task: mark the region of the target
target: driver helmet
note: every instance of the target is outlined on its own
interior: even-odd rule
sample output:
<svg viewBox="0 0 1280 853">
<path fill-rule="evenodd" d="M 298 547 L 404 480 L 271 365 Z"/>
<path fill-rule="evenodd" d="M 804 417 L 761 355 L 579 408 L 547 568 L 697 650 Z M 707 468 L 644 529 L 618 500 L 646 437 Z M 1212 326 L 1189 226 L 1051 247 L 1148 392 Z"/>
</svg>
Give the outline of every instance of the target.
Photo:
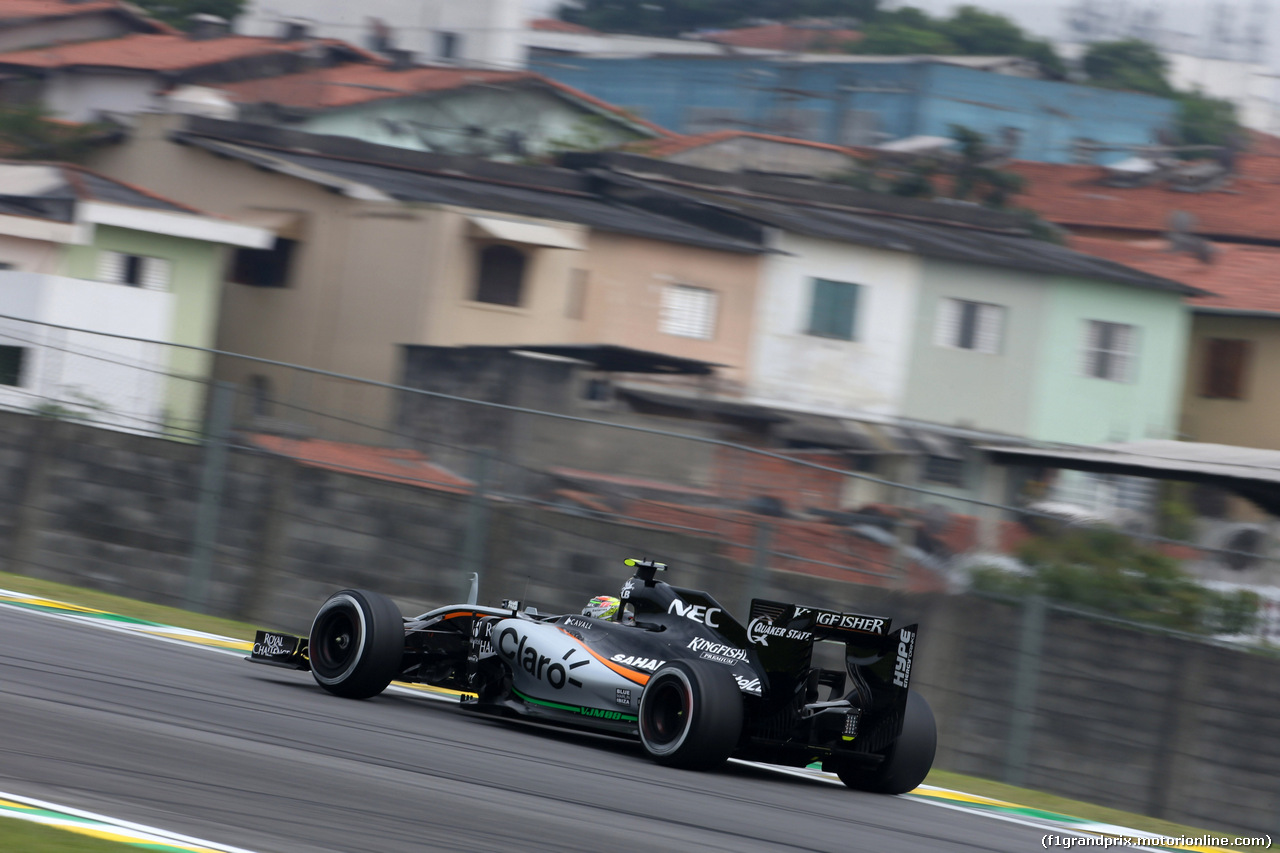
<svg viewBox="0 0 1280 853">
<path fill-rule="evenodd" d="M 621 603 L 620 599 L 607 595 L 600 595 L 591 599 L 582 611 L 582 615 L 611 620 L 615 618 Z"/>
</svg>

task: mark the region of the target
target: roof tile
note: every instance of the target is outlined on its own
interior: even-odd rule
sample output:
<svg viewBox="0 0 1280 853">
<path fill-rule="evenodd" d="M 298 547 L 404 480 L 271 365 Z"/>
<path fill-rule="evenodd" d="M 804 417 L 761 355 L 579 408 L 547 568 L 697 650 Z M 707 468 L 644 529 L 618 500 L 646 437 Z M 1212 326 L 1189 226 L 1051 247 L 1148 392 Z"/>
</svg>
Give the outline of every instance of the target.
<svg viewBox="0 0 1280 853">
<path fill-rule="evenodd" d="M 267 37 L 231 36 L 201 40 L 194 40 L 182 35 L 139 33 L 112 39 L 65 44 L 0 54 L 0 66 L 40 69 L 51 69 L 86 66 L 145 71 L 178 71 L 250 57 L 280 53 L 299 53 L 316 45 L 341 46 L 356 54 L 381 62 L 380 58 L 352 45 L 333 39 L 287 42 Z"/>
<path fill-rule="evenodd" d="M 1074 249 L 1209 291 L 1214 295 L 1190 298 L 1186 301 L 1194 308 L 1280 313 L 1280 248 L 1220 243 L 1214 245 L 1213 259 L 1208 264 L 1184 252 L 1171 252 L 1165 240 L 1147 240 L 1132 242 L 1092 237 L 1072 237 L 1070 243 Z"/>
<path fill-rule="evenodd" d="M 847 45 L 863 39 L 863 34 L 856 30 L 823 26 L 800 26 L 784 23 L 774 23 L 751 27 L 724 30 L 701 34 L 701 40 L 737 47 L 797 52 L 844 53 Z"/>
<path fill-rule="evenodd" d="M 614 105 L 558 81 L 528 71 L 493 71 L 433 66 L 423 66 L 397 70 L 383 65 L 346 64 L 302 73 L 244 81 L 218 86 L 241 103 L 272 103 L 288 107 L 311 110 L 334 109 L 386 99 L 459 89 L 470 86 L 490 84 L 531 84 L 545 87 L 646 128 L 661 136 L 672 136 L 670 131 L 637 117 Z"/>
<path fill-rule="evenodd" d="M 1225 238 L 1264 240 L 1280 240 L 1280 164 L 1280 157 L 1250 153 L 1237 158 L 1237 177 L 1221 189 L 1195 193 L 1177 191 L 1161 184 L 1127 189 L 1102 185 L 1103 167 L 1018 161 L 1007 167 L 1027 180 L 1023 191 L 1014 200 L 1014 204 L 1033 210 L 1047 220 L 1071 228 L 1095 228 L 1163 233 L 1168 227 L 1169 215 L 1175 211 L 1187 211 L 1195 216 L 1195 233 Z"/>
</svg>

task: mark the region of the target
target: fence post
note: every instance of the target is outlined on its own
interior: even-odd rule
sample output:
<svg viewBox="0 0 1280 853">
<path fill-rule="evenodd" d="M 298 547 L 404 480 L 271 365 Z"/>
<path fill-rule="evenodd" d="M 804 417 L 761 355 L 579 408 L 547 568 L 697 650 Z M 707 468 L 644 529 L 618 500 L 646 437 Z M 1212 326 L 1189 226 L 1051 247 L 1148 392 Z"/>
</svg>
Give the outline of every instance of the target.
<svg viewBox="0 0 1280 853">
<path fill-rule="evenodd" d="M 464 577 L 468 578 L 467 587 L 468 593 L 473 583 L 478 588 L 480 576 L 482 572 L 485 550 L 485 540 L 488 532 L 487 491 L 490 469 L 490 450 L 481 448 L 474 457 L 472 466 L 473 488 L 470 496 L 461 560 Z M 471 574 L 476 576 L 474 580 L 470 580 Z"/>
<path fill-rule="evenodd" d="M 1006 784 L 1022 786 L 1025 782 L 1034 723 L 1038 676 L 1040 671 L 1047 606 L 1046 600 L 1041 595 L 1031 595 L 1024 600 L 1019 648 L 1014 678 L 1010 727 L 1003 778 Z"/>
<path fill-rule="evenodd" d="M 207 588 L 217 536 L 219 517 L 225 484 L 227 449 L 235 390 L 234 384 L 224 381 L 214 382 L 204 441 L 204 450 L 185 604 L 188 609 L 207 611 Z"/>
<path fill-rule="evenodd" d="M 757 526 L 753 560 L 747 580 L 744 604 L 741 611 L 745 616 L 749 616 L 751 601 L 761 595 L 765 585 L 768 569 L 768 561 L 773 533 L 773 525 L 762 518 L 757 521 Z"/>
</svg>

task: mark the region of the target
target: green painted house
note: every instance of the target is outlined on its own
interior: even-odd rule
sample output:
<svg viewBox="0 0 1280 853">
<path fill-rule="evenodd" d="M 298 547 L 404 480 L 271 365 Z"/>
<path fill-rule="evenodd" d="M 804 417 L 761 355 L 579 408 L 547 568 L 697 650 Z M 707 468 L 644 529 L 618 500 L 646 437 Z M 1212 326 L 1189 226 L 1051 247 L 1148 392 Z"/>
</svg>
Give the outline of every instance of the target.
<svg viewBox="0 0 1280 853">
<path fill-rule="evenodd" d="M 228 249 L 258 250 L 272 246 L 276 235 L 265 229 L 234 223 L 79 167 L 62 164 L 0 163 L 0 376 L 0 406 L 19 410 L 66 413 L 117 429 L 193 437 L 200 430 L 207 381 L 212 374 L 212 355 L 185 347 L 213 348 Z"/>
</svg>

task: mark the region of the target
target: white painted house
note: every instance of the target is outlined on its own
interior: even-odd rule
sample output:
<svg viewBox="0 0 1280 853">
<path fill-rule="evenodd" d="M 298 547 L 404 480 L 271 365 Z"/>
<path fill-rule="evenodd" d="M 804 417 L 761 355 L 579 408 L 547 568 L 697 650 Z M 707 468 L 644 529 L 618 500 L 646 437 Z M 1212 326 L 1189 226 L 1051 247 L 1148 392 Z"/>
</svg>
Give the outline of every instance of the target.
<svg viewBox="0 0 1280 853">
<path fill-rule="evenodd" d="M 226 246 L 260 250 L 274 244 L 272 232 L 217 218 L 73 165 L 0 162 L 0 407 L 80 418 L 121 430 L 189 435 L 200 426 L 205 382 L 212 373 L 208 354 L 171 345 L 213 346 Z"/>
<path fill-rule="evenodd" d="M 341 39 L 381 53 L 389 49 L 408 50 L 420 62 L 455 62 L 474 67 L 515 69 L 523 66 L 523 50 L 520 39 L 525 15 L 522 0 L 364 0 L 358 4 L 345 0 L 250 0 L 233 24 L 238 34 L 275 37 L 290 27 L 303 27 L 316 36 Z"/>
</svg>

